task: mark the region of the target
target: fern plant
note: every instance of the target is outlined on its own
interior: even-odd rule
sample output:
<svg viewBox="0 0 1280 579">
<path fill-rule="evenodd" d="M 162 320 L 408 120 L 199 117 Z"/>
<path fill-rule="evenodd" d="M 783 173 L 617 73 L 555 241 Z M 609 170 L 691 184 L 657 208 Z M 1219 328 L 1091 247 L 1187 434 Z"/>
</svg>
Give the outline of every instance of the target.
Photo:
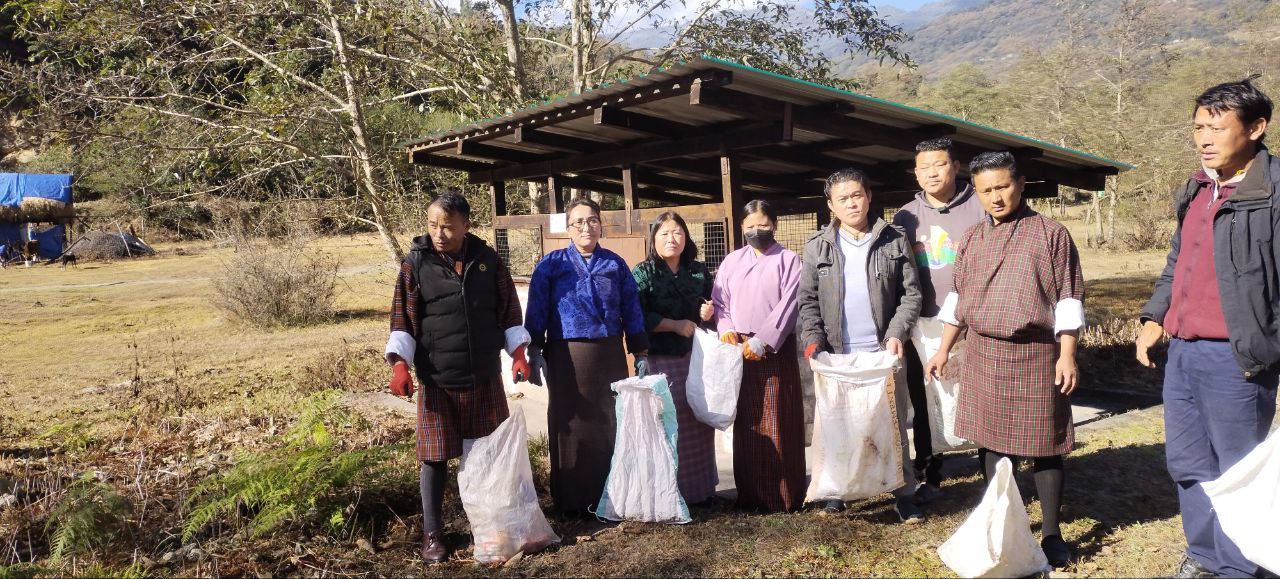
<svg viewBox="0 0 1280 579">
<path fill-rule="evenodd" d="M 339 447 L 331 430 L 350 428 L 354 418 L 335 404 L 341 392 L 330 390 L 314 394 L 301 401 L 299 419 L 283 436 L 283 448 L 276 451 L 244 455 L 232 469 L 223 474 L 211 476 L 196 487 L 188 505 L 192 510 L 183 530 L 183 540 L 188 541 L 205 526 L 243 510 L 251 514 L 247 525 L 254 536 L 261 536 L 286 523 L 325 512 L 330 528 L 341 528 L 346 524 L 341 508 L 327 509 L 363 474 L 371 474 L 377 467 L 393 463 L 388 456 L 399 447 L 347 450 Z"/>
<path fill-rule="evenodd" d="M 113 486 L 106 482 L 98 479 L 94 473 L 87 473 L 68 485 L 64 496 L 55 504 L 46 521 L 45 532 L 50 538 L 51 558 L 55 563 L 69 555 L 107 544 L 121 526 L 133 506 L 126 498 L 116 492 Z"/>
</svg>

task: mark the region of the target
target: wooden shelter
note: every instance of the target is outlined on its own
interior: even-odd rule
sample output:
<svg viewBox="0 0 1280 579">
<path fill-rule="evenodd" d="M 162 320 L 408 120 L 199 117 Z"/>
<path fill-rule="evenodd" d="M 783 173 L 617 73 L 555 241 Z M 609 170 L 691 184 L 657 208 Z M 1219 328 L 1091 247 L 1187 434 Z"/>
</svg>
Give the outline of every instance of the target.
<svg viewBox="0 0 1280 579">
<path fill-rule="evenodd" d="M 881 208 L 903 205 L 918 188 L 913 175 L 914 147 L 922 140 L 946 136 L 954 141 L 956 157 L 963 162 L 986 150 L 1010 150 L 1018 159 L 1030 197 L 1056 197 L 1060 186 L 1096 191 L 1104 189 L 1106 178 L 1132 166 L 954 118 L 704 56 L 655 72 L 406 143 L 412 163 L 467 172 L 470 183 L 489 185 L 497 250 L 510 259 L 518 235 L 539 255 L 566 245 L 563 210 L 568 188 L 622 196 L 623 210 L 604 212 L 604 244 L 634 264 L 645 256 L 649 221 L 672 206 L 687 220 L 708 264 L 714 268 L 728 251 L 740 246 L 741 206 L 750 199 L 766 198 L 786 214 L 777 237 L 794 250 L 819 226 L 830 220 L 822 189 L 824 178 L 837 169 L 854 166 L 870 175 L 874 204 Z M 508 183 L 546 182 L 550 200 L 550 215 L 507 215 Z"/>
</svg>

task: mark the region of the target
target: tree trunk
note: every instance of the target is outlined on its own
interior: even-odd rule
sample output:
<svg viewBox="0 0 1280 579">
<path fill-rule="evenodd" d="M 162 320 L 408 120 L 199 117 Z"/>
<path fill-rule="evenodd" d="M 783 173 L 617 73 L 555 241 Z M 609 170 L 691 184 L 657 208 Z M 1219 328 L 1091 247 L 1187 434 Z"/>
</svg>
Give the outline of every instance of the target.
<svg viewBox="0 0 1280 579">
<path fill-rule="evenodd" d="M 363 189 L 373 214 L 373 222 L 388 253 L 394 263 L 398 264 L 404 260 L 404 253 L 394 233 L 388 224 L 384 201 L 376 185 L 375 171 L 371 160 L 370 149 L 365 133 L 365 123 L 361 106 L 361 94 L 357 89 L 346 52 L 345 42 L 335 12 L 327 1 L 325 6 L 329 19 L 330 31 L 333 37 L 339 72 L 345 88 L 347 102 L 345 108 L 350 122 L 351 140 L 356 168 L 355 175 L 358 189 Z"/>
<path fill-rule="evenodd" d="M 514 0 L 496 0 L 502 15 L 509 72 L 513 80 L 514 95 L 517 101 L 513 106 L 519 106 L 523 104 L 526 97 L 525 82 L 525 76 L 519 39 L 519 29 L 514 7 Z"/>
<path fill-rule="evenodd" d="M 546 213 L 548 209 L 547 196 L 540 185 L 536 182 L 530 181 L 528 184 L 528 195 L 530 203 L 530 214 L 539 214 Z"/>
<path fill-rule="evenodd" d="M 587 4 L 588 0 L 572 0 L 570 44 L 572 48 L 572 74 L 573 92 L 582 93 L 586 89 L 585 68 L 586 64 L 584 51 L 587 43 L 586 21 L 589 16 L 586 11 L 590 8 Z"/>
<path fill-rule="evenodd" d="M 1098 192 L 1094 192 L 1092 196 L 1092 212 L 1096 226 L 1096 230 L 1092 236 L 1095 241 L 1093 245 L 1101 245 L 1103 241 L 1103 221 L 1101 211 L 1100 197 Z"/>
</svg>

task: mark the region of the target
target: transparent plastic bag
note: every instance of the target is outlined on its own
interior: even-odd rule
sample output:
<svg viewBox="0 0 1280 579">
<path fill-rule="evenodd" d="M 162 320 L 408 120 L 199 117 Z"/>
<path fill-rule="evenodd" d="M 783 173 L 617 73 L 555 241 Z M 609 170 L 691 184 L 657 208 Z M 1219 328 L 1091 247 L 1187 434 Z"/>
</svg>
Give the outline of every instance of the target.
<svg viewBox="0 0 1280 579">
<path fill-rule="evenodd" d="M 616 393 L 617 432 L 610 470 L 603 494 L 594 513 L 600 518 L 613 521 L 627 520 L 660 523 L 688 523 L 691 519 L 688 508 L 678 488 L 677 476 L 678 460 L 676 450 L 677 434 L 676 411 L 665 375 L 659 374 L 640 378 L 630 378 L 613 383 L 611 387 Z"/>
<path fill-rule="evenodd" d="M 715 332 L 700 329 L 695 332 L 688 376 L 686 380 L 686 398 L 696 418 L 701 422 L 722 431 L 726 430 L 734 423 L 742 375 L 743 362 L 742 351 L 740 347 L 722 343 Z"/>
</svg>

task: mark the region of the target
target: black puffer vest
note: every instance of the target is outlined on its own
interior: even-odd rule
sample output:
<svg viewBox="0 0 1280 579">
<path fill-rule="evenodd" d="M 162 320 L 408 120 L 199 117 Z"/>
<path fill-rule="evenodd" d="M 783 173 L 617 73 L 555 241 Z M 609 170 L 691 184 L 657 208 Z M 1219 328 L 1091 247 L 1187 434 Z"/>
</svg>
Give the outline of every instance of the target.
<svg viewBox="0 0 1280 579">
<path fill-rule="evenodd" d="M 415 353 L 415 369 L 422 384 L 443 388 L 468 388 L 488 382 L 500 371 L 499 352 L 505 344 L 504 332 L 498 320 L 498 294 L 497 290 L 498 258 L 496 252 L 475 235 L 467 234 L 462 277 L 434 250 L 428 237 L 415 238 L 413 248 L 405 259 L 412 266 L 419 289 L 417 300 L 420 333 Z"/>
</svg>

